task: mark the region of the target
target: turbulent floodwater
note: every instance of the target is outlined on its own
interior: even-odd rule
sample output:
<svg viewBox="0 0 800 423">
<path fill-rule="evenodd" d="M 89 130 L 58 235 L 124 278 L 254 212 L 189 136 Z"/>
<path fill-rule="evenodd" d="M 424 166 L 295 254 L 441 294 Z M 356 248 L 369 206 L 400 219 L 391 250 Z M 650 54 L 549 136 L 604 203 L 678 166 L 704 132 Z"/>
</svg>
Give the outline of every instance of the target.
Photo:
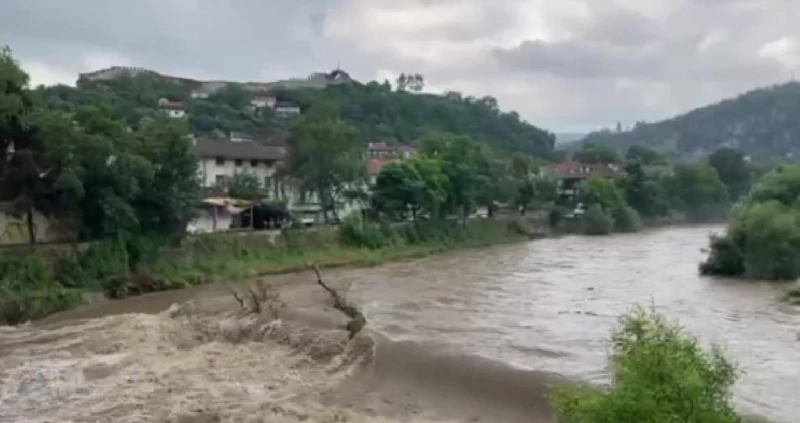
<svg viewBox="0 0 800 423">
<path fill-rule="evenodd" d="M 601 383 L 606 381 L 607 338 L 618 316 L 635 304 L 651 303 L 705 341 L 723 344 L 746 371 L 738 385 L 737 400 L 743 412 L 763 415 L 778 422 L 793 423 L 800 407 L 793 397 L 800 388 L 799 316 L 778 301 L 779 289 L 772 285 L 700 278 L 696 271 L 709 235 L 721 226 L 673 228 L 602 238 L 569 237 L 456 253 L 367 269 L 340 269 L 323 274 L 329 282 L 349 291 L 349 298 L 363 307 L 373 330 L 350 343 L 341 327 L 344 319 L 331 310 L 328 297 L 307 274 L 272 277 L 287 305 L 279 320 L 242 314 L 226 290 L 217 285 L 145 296 L 73 310 L 23 328 L 0 328 L 0 422 L 74 422 L 351 421 L 440 421 L 551 422 L 545 396 L 551 384 L 563 381 L 560 375 Z"/>
</svg>

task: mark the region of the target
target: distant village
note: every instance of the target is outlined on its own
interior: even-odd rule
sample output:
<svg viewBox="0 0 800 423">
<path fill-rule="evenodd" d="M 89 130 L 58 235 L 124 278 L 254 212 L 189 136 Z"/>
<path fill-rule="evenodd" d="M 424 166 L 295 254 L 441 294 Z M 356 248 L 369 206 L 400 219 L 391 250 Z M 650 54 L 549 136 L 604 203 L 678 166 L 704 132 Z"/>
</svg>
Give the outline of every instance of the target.
<svg viewBox="0 0 800 423">
<path fill-rule="evenodd" d="M 279 132 L 262 130 L 245 133 L 232 132 L 223 136 L 193 136 L 191 140 L 198 160 L 198 172 L 206 194 L 202 200 L 199 216 L 189 224 L 188 231 L 195 233 L 202 233 L 243 229 L 256 229 L 253 207 L 256 202 L 233 198 L 227 195 L 229 183 L 237 174 L 245 172 L 257 177 L 269 195 L 268 201 L 284 203 L 289 213 L 302 224 L 308 226 L 321 223 L 322 206 L 314 194 L 301 192 L 282 182 L 275 176 L 287 156 L 287 134 Z M 302 113 L 298 105 L 279 101 L 272 93 L 280 89 L 322 88 L 334 84 L 345 84 L 355 82 L 346 72 L 338 69 L 328 73 L 318 72 L 307 77 L 273 82 L 245 82 L 240 85 L 253 93 L 250 106 L 255 109 L 270 109 L 278 119 L 291 119 Z M 231 83 L 226 81 L 201 81 L 161 74 L 145 68 L 115 66 L 93 72 L 79 75 L 79 81 L 100 81 L 146 74 L 192 86 L 191 99 L 204 99 Z M 368 184 L 372 185 L 383 167 L 388 163 L 409 158 L 417 152 L 416 142 L 402 143 L 390 140 L 372 140 L 367 142 L 362 153 Z M 543 170 L 562 180 L 561 195 L 578 196 L 578 183 L 594 175 L 622 174 L 622 169 L 599 165 L 593 166 L 568 162 L 554 164 L 551 168 Z M 28 223 L 5 213 L 0 213 L 0 245 L 28 243 Z M 183 102 L 161 97 L 155 107 L 170 118 L 182 119 L 187 117 L 187 105 Z M 42 216 L 35 216 L 37 242 L 51 242 L 63 236 L 63 231 L 54 227 Z M 357 202 L 342 202 L 336 212 L 340 218 L 365 209 L 368 205 Z"/>
</svg>

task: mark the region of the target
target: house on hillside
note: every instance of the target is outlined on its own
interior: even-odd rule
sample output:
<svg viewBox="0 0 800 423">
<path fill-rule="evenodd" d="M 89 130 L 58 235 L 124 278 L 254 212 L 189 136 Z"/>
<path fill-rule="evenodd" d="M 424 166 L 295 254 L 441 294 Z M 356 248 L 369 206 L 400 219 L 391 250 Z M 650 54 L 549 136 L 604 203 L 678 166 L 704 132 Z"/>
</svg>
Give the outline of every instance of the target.
<svg viewBox="0 0 800 423">
<path fill-rule="evenodd" d="M 186 116 L 186 111 L 185 106 L 183 102 L 175 101 L 171 101 L 166 98 L 161 98 L 158 102 L 158 107 L 160 111 L 173 118 L 182 118 Z"/>
<path fill-rule="evenodd" d="M 251 104 L 254 108 L 259 109 L 273 109 L 277 106 L 277 101 L 276 97 L 269 95 L 260 94 L 254 96 L 251 100 Z"/>
</svg>

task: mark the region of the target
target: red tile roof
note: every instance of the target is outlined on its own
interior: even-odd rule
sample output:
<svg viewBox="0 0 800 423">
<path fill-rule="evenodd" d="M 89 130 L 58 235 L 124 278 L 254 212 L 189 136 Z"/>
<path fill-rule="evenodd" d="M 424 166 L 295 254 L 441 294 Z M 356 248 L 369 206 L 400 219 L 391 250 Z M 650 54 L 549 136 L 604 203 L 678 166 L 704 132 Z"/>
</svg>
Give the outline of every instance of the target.
<svg viewBox="0 0 800 423">
<path fill-rule="evenodd" d="M 371 159 L 366 163 L 367 171 L 368 175 L 375 176 L 379 174 L 384 166 L 394 160 L 380 159 Z"/>
</svg>

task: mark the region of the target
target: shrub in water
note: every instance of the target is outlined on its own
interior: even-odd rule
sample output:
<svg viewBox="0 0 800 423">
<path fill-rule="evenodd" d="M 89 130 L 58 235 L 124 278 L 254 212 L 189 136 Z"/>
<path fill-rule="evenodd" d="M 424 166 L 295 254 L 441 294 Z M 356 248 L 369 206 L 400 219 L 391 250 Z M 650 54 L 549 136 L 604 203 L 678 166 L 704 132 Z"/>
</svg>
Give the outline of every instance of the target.
<svg viewBox="0 0 800 423">
<path fill-rule="evenodd" d="M 612 217 L 604 211 L 599 204 L 594 204 L 588 208 L 583 217 L 583 232 L 587 235 L 608 235 L 612 230 L 614 221 Z"/>
<path fill-rule="evenodd" d="M 741 250 L 732 239 L 726 236 L 711 235 L 711 251 L 706 261 L 700 264 L 700 273 L 705 275 L 709 274 L 727 276 L 736 276 L 744 273 L 744 257 Z"/>
<path fill-rule="evenodd" d="M 639 308 L 622 318 L 621 324 L 613 335 L 612 386 L 605 392 L 589 387 L 570 387 L 557 390 L 553 398 L 554 406 L 561 423 L 741 423 L 741 418 L 735 413 L 731 403 L 733 385 L 738 375 L 735 365 L 726 358 L 720 349 L 713 347 L 709 352 L 702 349 L 695 338 L 684 333 L 682 328 L 649 310 Z"/>
<path fill-rule="evenodd" d="M 622 232 L 635 232 L 641 230 L 642 224 L 641 218 L 638 212 L 630 206 L 624 205 L 626 206 L 619 206 L 612 211 L 614 222 L 613 226 L 615 231 Z"/>
</svg>

